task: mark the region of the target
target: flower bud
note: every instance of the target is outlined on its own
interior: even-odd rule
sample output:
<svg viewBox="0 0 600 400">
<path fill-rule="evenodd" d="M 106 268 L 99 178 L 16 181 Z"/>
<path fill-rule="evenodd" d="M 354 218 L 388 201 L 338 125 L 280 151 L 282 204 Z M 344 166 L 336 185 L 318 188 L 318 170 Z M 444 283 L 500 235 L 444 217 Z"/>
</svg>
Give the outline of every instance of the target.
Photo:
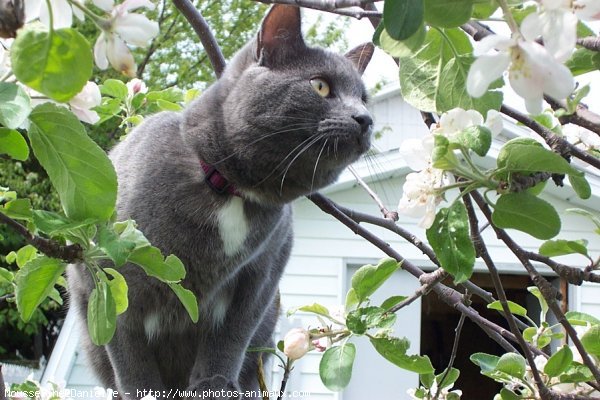
<svg viewBox="0 0 600 400">
<path fill-rule="evenodd" d="M 286 335 L 284 339 L 284 352 L 289 359 L 294 360 L 299 359 L 307 353 L 309 349 L 309 341 L 310 339 L 309 332 L 304 329 L 300 328 L 294 328 L 289 331 Z"/>
<path fill-rule="evenodd" d="M 128 91 L 129 96 L 133 96 L 137 94 L 138 93 L 146 93 L 148 89 L 147 88 L 145 84 L 141 79 L 137 78 L 133 78 L 126 84 Z"/>
</svg>

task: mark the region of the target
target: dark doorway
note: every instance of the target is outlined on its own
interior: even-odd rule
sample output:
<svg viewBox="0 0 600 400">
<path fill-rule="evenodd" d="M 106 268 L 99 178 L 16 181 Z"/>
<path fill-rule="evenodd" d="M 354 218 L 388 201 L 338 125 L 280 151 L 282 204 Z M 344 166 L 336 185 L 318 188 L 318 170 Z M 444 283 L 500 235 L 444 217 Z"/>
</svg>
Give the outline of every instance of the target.
<svg viewBox="0 0 600 400">
<path fill-rule="evenodd" d="M 454 365 L 461 373 L 460 377 L 454 387 L 463 391 L 462 400 L 491 400 L 499 391 L 501 386 L 493 380 L 481 375 L 478 367 L 469 360 L 470 355 L 477 352 L 500 355 L 506 353 L 501 347 L 491 339 L 474 323 L 467 318 L 463 327 L 459 343 L 459 350 Z M 421 333 L 421 353 L 429 356 L 438 374 L 448 365 L 455 336 L 455 331 L 460 316 L 459 312 L 449 307 L 434 294 L 430 294 L 422 299 Z M 502 275 L 502 281 L 508 299 L 526 307 L 532 320 L 539 324 L 540 311 L 539 306 L 534 296 L 527 291 L 527 287 L 533 285 L 529 277 L 520 275 Z M 472 295 L 472 306 L 483 316 L 493 322 L 508 329 L 508 325 L 500 314 L 496 311 L 487 309 L 484 300 Z M 474 274 L 470 281 L 496 295 L 489 274 Z M 452 282 L 449 278 L 445 284 L 452 286 Z"/>
</svg>

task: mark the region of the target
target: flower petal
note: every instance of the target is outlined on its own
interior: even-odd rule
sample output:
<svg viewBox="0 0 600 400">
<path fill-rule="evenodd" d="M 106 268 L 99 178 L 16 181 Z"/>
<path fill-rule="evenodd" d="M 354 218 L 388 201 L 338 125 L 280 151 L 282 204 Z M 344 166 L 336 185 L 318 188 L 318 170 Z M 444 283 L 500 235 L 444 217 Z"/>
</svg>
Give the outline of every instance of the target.
<svg viewBox="0 0 600 400">
<path fill-rule="evenodd" d="M 152 10 L 156 7 L 155 6 L 151 1 L 147 0 L 125 0 L 123 3 L 117 6 L 120 10 L 121 12 L 124 11 L 131 11 L 141 7 L 145 7 L 151 10 Z"/>
<path fill-rule="evenodd" d="M 575 48 L 577 36 L 577 26 L 578 20 L 576 16 L 569 11 L 557 10 L 544 13 L 545 21 L 543 28 L 543 33 L 544 45 L 550 54 L 559 62 L 563 62 L 569 59 Z"/>
<path fill-rule="evenodd" d="M 492 109 L 488 110 L 486 120 L 484 125 L 491 131 L 493 137 L 497 136 L 498 134 L 502 132 L 503 128 L 503 122 L 501 114 L 495 110 Z"/>
<path fill-rule="evenodd" d="M 534 11 L 534 13 L 527 15 L 520 25 L 520 30 L 524 37 L 528 40 L 534 40 L 541 36 L 543 32 L 543 22 L 540 14 Z"/>
<path fill-rule="evenodd" d="M 143 15 L 139 14 L 127 14 L 117 18 L 114 23 L 114 29 L 125 42 L 135 45 L 143 47 L 147 45 L 150 40 L 158 34 L 159 30 L 159 26 L 155 21 L 151 21 Z"/>
<path fill-rule="evenodd" d="M 106 55 L 107 51 L 106 40 L 106 36 L 104 32 L 102 32 L 97 39 L 94 46 L 94 57 L 96 65 L 102 70 L 104 70 L 108 68 L 109 63 Z"/>
<path fill-rule="evenodd" d="M 426 152 L 423 146 L 422 140 L 411 138 L 403 141 L 400 146 L 399 151 L 409 167 L 410 168 L 415 171 L 419 171 L 426 168 L 431 160 L 431 156 L 430 152 Z"/>
<path fill-rule="evenodd" d="M 65 0 L 54 0 L 50 2 L 52 8 L 54 29 L 66 28 L 71 27 L 72 23 L 72 10 L 70 4 Z M 39 16 L 40 20 L 44 25 L 49 26 L 50 24 L 49 12 L 48 7 L 46 2 L 44 2 L 40 8 Z"/>
<path fill-rule="evenodd" d="M 483 96 L 491 83 L 502 76 L 504 72 L 510 64 L 510 57 L 508 53 L 503 52 L 493 55 L 482 55 L 477 58 L 471 66 L 467 78 L 467 90 L 470 96 L 477 98 Z"/>
<path fill-rule="evenodd" d="M 92 0 L 93 4 L 104 11 L 108 12 L 112 10 L 114 6 L 114 0 Z"/>
<path fill-rule="evenodd" d="M 111 35 L 107 41 L 106 50 L 106 55 L 110 63 L 114 69 L 130 77 L 135 77 L 136 73 L 135 67 L 135 62 L 133 56 L 124 41 L 115 35 Z"/>
<path fill-rule="evenodd" d="M 515 41 L 512 39 L 504 36 L 498 35 L 489 35 L 474 44 L 474 49 L 473 54 L 476 56 L 482 55 L 488 52 L 493 49 L 500 51 L 506 50 L 512 46 L 515 45 Z"/>
</svg>

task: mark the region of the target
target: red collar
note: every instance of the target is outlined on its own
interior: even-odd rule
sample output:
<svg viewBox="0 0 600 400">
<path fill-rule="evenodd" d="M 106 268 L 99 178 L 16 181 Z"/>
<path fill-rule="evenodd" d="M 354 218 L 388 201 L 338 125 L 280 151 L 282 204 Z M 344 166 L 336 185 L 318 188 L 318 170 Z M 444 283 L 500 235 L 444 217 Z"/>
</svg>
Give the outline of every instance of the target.
<svg viewBox="0 0 600 400">
<path fill-rule="evenodd" d="M 241 197 L 241 195 L 237 190 L 234 185 L 230 182 L 212 165 L 208 164 L 201 160 L 200 159 L 200 164 L 205 175 L 204 180 L 211 189 L 215 192 L 219 194 L 228 194 L 236 196 Z"/>
</svg>

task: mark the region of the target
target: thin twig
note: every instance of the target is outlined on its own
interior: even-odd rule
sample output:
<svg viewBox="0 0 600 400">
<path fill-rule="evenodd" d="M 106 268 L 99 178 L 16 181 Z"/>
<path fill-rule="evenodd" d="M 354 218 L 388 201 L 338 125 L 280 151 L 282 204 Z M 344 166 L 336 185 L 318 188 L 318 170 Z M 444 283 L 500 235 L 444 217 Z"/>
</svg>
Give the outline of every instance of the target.
<svg viewBox="0 0 600 400">
<path fill-rule="evenodd" d="M 444 388 L 444 382 L 450 371 L 453 366 L 455 360 L 458 352 L 458 346 L 462 330 L 465 320 L 465 314 L 461 314 L 459 321 L 455 330 L 455 336 L 452 350 L 449 362 L 447 367 L 440 381 L 435 395 L 434 400 L 438 399 L 442 389 Z"/>
<path fill-rule="evenodd" d="M 579 352 L 585 365 L 589 368 L 597 382 L 600 384 L 600 372 L 589 356 L 582 344 L 575 330 L 566 318 L 560 307 L 556 302 L 556 290 L 545 278 L 541 276 L 533 266 L 522 247 L 517 244 L 503 229 L 498 228 L 493 224 L 491 216 L 491 210 L 481 195 L 476 192 L 472 192 L 471 196 L 485 216 L 491 224 L 498 238 L 503 241 L 506 245 L 515 255 L 526 269 L 534 283 L 539 289 L 558 321 L 564 328 L 573 343 Z"/>
<path fill-rule="evenodd" d="M 399 217 L 397 212 L 388 210 L 379 197 L 368 185 L 360 176 L 352 166 L 349 166 L 348 168 L 355 178 L 357 182 L 369 195 L 376 203 L 385 219 L 388 219 L 394 221 L 398 221 Z"/>
<path fill-rule="evenodd" d="M 374 0 L 367 1 L 361 0 L 253 0 L 266 4 L 284 4 L 297 6 L 336 14 L 354 18 L 359 20 L 365 17 L 369 18 L 373 17 L 382 18 L 382 13 L 376 10 L 366 10 L 362 8 L 369 4 L 373 3 Z"/>
<path fill-rule="evenodd" d="M 289 360 L 288 362 L 284 367 L 284 372 L 279 393 L 277 400 L 280 400 L 285 397 L 285 391 L 287 383 L 292 368 L 291 367 L 291 363 Z"/>
<path fill-rule="evenodd" d="M 79 244 L 66 245 L 62 245 L 55 241 L 47 239 L 31 234 L 27 229 L 27 228 L 11 218 L 1 213 L 0 214 L 0 223 L 4 223 L 10 227 L 30 244 L 49 257 L 63 260 L 69 263 L 75 263 L 83 260 L 83 250 Z"/>
<path fill-rule="evenodd" d="M 432 275 L 424 284 L 422 281 L 422 285 L 410 296 L 396 305 L 386 310 L 386 313 L 394 313 L 407 306 L 411 304 L 416 300 L 423 296 L 427 295 L 433 288 L 433 287 L 445 279 L 448 275 L 444 270 L 439 269 L 429 274 L 424 274 L 420 276 L 420 281 L 427 275 Z"/>
<path fill-rule="evenodd" d="M 499 273 L 492 258 L 489 253 L 482 237 L 479 232 L 477 218 L 469 195 L 465 195 L 463 199 L 467 210 L 472 239 L 478 254 L 484 261 L 487 267 L 501 305 L 507 321 L 512 332 L 518 340 L 520 346 L 524 353 L 532 372 L 534 380 L 541 393 L 546 387 L 534 361 L 534 357 L 521 333 L 518 328 L 516 322 L 516 318 L 511 312 L 508 304 L 508 300 L 501 281 Z"/>
<path fill-rule="evenodd" d="M 188 21 L 198 36 L 208 56 L 217 77 L 218 78 L 221 76 L 225 68 L 226 64 L 224 57 L 218 44 L 210 28 L 202 15 L 189 0 L 173 0 L 174 4 L 185 17 Z"/>
</svg>

